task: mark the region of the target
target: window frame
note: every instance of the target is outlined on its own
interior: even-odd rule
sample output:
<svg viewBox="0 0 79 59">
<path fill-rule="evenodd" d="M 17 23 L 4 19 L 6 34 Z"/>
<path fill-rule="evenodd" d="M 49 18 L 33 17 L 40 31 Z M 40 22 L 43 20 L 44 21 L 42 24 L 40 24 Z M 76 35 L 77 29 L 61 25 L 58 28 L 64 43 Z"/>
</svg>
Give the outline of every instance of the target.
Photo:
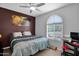
<svg viewBox="0 0 79 59">
<path fill-rule="evenodd" d="M 51 37 L 56 37 L 56 32 L 57 32 L 56 30 L 56 24 L 61 24 L 62 27 L 61 27 L 62 29 L 61 29 L 61 32 L 62 34 L 61 35 L 63 36 L 63 19 L 59 16 L 61 18 L 62 22 L 61 23 L 53 23 L 54 24 L 54 31 L 53 32 L 54 32 L 54 36 L 51 36 Z M 47 38 L 49 38 L 49 35 L 48 35 L 48 26 L 49 24 L 48 23 L 46 25 L 47 28 L 46 28 L 46 31 L 47 33 L 46 33 Z M 51 17 L 54 17 L 54 16 L 51 16 Z M 49 19 L 47 20 L 47 23 Z M 58 32 L 60 32 L 59 30 Z M 58 16 L 58 15 L 57 15 Z M 50 17 L 49 18 L 50 18 Z"/>
</svg>

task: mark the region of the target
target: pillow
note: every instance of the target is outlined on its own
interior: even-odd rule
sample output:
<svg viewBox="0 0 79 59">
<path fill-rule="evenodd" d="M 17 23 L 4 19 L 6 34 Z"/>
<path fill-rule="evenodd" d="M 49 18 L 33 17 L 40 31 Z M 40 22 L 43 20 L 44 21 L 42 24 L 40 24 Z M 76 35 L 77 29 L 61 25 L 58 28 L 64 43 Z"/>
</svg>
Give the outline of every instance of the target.
<svg viewBox="0 0 79 59">
<path fill-rule="evenodd" d="M 24 31 L 23 34 L 23 36 L 31 36 L 33 34 L 29 31 Z"/>
<path fill-rule="evenodd" d="M 22 37 L 22 33 L 20 32 L 14 32 L 13 35 L 13 37 Z"/>
</svg>

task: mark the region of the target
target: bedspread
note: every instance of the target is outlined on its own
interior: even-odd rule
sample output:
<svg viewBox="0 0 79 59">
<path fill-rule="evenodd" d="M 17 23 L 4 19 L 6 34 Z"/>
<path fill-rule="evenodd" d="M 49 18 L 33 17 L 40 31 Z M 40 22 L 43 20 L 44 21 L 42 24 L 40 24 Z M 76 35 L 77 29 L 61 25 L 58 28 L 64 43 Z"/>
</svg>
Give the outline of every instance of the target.
<svg viewBox="0 0 79 59">
<path fill-rule="evenodd" d="M 36 38 L 33 40 L 23 41 L 16 43 L 13 47 L 13 51 L 12 56 L 27 56 L 32 55 L 36 53 L 40 50 L 46 49 L 46 48 L 50 47 L 49 41 L 50 40 L 44 37 L 40 37 L 42 38 Z"/>
</svg>

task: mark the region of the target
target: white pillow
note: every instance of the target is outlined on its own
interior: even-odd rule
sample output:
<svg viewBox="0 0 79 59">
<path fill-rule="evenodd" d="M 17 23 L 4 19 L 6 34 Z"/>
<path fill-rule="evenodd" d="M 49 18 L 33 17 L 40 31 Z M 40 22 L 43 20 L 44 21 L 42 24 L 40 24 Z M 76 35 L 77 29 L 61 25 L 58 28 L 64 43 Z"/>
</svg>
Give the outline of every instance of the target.
<svg viewBox="0 0 79 59">
<path fill-rule="evenodd" d="M 20 32 L 14 32 L 13 35 L 13 37 L 21 37 L 22 35 L 22 33 Z"/>
<path fill-rule="evenodd" d="M 25 36 L 31 36 L 32 35 L 30 31 L 24 31 L 23 34 Z"/>
</svg>

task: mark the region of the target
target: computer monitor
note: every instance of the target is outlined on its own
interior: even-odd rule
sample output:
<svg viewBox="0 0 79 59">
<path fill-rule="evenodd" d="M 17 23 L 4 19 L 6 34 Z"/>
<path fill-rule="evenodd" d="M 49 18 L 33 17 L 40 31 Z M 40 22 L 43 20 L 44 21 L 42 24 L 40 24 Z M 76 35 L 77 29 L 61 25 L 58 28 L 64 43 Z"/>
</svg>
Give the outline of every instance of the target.
<svg viewBox="0 0 79 59">
<path fill-rule="evenodd" d="M 77 32 L 70 32 L 70 37 L 75 40 L 78 40 L 79 38 L 79 33 Z"/>
</svg>

